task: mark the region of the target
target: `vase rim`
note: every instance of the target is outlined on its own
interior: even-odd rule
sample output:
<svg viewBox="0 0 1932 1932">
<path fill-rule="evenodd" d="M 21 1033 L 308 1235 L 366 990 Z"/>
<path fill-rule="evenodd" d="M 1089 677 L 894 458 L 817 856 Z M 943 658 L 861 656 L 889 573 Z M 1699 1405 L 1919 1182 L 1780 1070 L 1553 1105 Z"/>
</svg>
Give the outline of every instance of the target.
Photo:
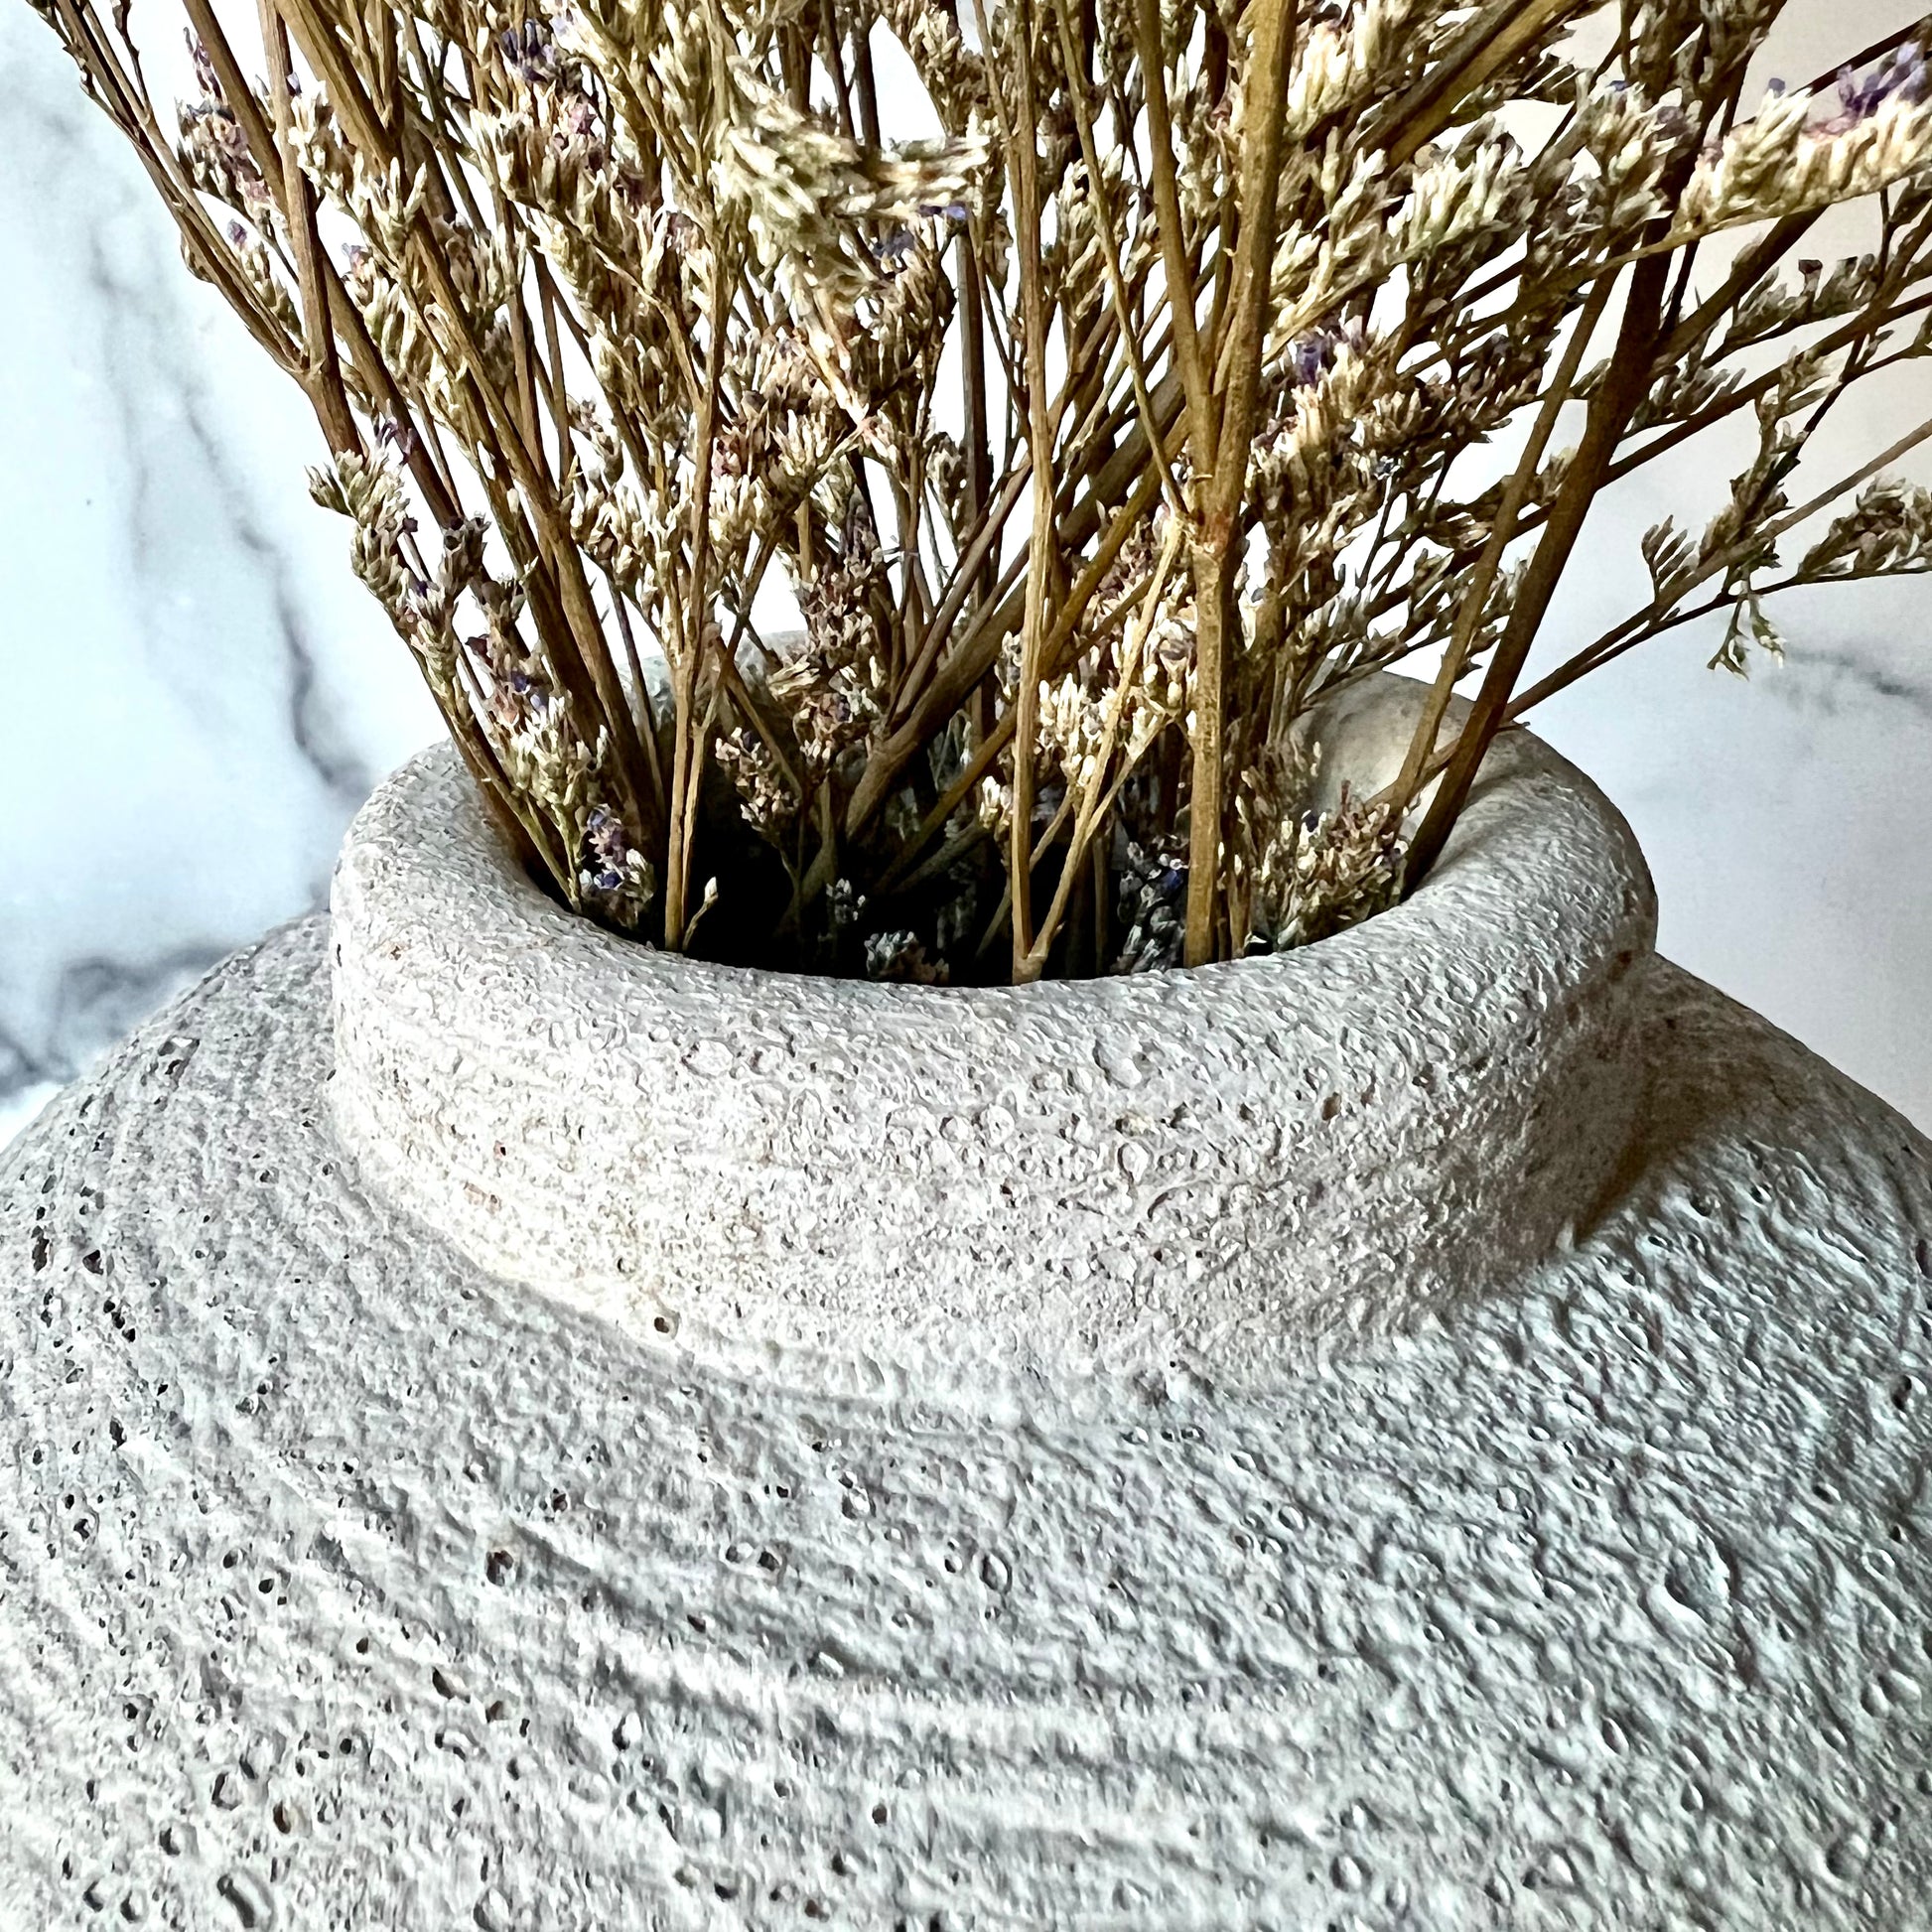
<svg viewBox="0 0 1932 1932">
<path fill-rule="evenodd" d="M 650 950 L 561 908 L 524 875 L 489 827 L 452 747 L 421 754 L 376 791 L 346 836 L 332 893 L 336 1126 L 373 1182 L 491 1273 L 592 1308 L 648 1337 L 848 1358 L 936 1349 L 1020 1367 L 1052 1357 L 1132 1370 L 1178 1360 L 1221 1376 L 1395 1325 L 1528 1265 L 1590 1208 L 1628 1143 L 1642 1072 L 1622 1051 L 1635 971 L 1654 945 L 1655 897 L 1635 837 L 1595 785 L 1525 731 L 1497 740 L 1441 862 L 1410 900 L 1316 944 L 1203 967 L 1018 987 L 927 988 L 718 964 Z M 1398 762 L 1426 687 L 1388 675 L 1369 681 L 1331 721 L 1364 783 Z"/>
</svg>

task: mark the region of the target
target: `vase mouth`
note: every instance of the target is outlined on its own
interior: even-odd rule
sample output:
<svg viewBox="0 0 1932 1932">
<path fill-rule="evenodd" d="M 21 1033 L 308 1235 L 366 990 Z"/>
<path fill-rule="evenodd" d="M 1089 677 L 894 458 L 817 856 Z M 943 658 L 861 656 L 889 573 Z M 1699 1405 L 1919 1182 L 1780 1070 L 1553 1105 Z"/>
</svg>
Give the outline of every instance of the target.
<svg viewBox="0 0 1932 1932">
<path fill-rule="evenodd" d="M 644 956 L 675 959 L 691 976 L 752 984 L 762 980 L 874 991 L 887 998 L 918 1005 L 931 995 L 950 1000 L 998 993 L 1039 1002 L 1067 989 L 1091 991 L 1118 981 L 1215 974 L 1306 954 L 1313 946 L 1332 946 L 1358 927 L 1351 926 L 1285 952 L 1262 949 L 1189 967 L 1179 962 L 1135 973 L 1043 978 L 1026 983 L 889 981 L 762 962 L 720 960 L 697 954 L 668 955 L 646 939 L 614 930 L 570 909 L 531 872 L 496 846 L 504 890 L 519 899 L 523 915 L 562 942 L 588 928 Z M 1410 697 L 1427 689 L 1421 682 L 1389 672 L 1364 678 L 1309 713 L 1313 736 L 1328 744 L 1343 739 L 1345 771 L 1331 759 L 1317 774 L 1308 800 L 1311 810 L 1328 811 L 1337 805 L 1344 780 L 1356 796 L 1374 795 L 1394 780 L 1402 766 L 1418 707 Z M 1372 923 L 1395 922 L 1388 930 L 1403 930 L 1429 900 L 1446 868 L 1467 863 L 1467 839 L 1457 828 L 1439 862 L 1411 894 L 1372 915 Z M 440 757 L 453 768 L 458 762 L 454 747 L 441 743 L 408 761 L 388 782 L 397 783 L 419 763 Z M 1646 892 L 1651 891 L 1646 867 L 1619 815 L 1598 793 L 1599 801 L 1627 837 Z M 1420 787 L 1408 815 L 1413 819 L 1426 810 L 1441 780 L 1434 777 Z M 1495 741 L 1504 756 L 1518 738 L 1540 745 L 1519 725 L 1510 725 Z M 1475 789 L 1498 782 L 1493 751 Z M 1458 727 L 1470 703 L 1452 699 L 1448 720 Z M 1565 763 L 1564 768 L 1587 785 L 1590 782 Z M 783 632 L 776 641 L 797 641 Z"/>
<path fill-rule="evenodd" d="M 1311 946 L 1195 967 L 1018 986 L 925 986 L 724 964 L 651 950 L 560 907 L 503 851 L 452 747 L 421 754 L 377 790 L 349 830 L 333 883 L 334 1122 L 370 1183 L 491 1274 L 593 1309 L 651 1341 L 768 1359 L 774 1349 L 844 1363 L 939 1357 L 1021 1370 L 1046 1363 L 1242 1379 L 1491 1287 L 1545 1254 L 1594 1204 L 1627 1147 L 1643 1075 L 1625 1046 L 1632 991 L 1655 940 L 1655 895 L 1630 829 L 1590 782 L 1527 732 L 1497 739 L 1442 860 L 1407 901 Z M 1361 783 L 1394 773 L 1427 687 L 1386 673 L 1365 681 L 1330 721 Z"/>
</svg>

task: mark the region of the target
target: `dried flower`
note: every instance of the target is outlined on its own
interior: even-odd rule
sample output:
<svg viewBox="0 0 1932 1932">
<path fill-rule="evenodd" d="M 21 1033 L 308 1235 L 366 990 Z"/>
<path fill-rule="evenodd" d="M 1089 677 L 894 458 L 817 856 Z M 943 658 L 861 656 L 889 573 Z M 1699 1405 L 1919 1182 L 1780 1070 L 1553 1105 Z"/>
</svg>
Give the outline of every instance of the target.
<svg viewBox="0 0 1932 1932">
<path fill-rule="evenodd" d="M 291 47 L 238 46 L 198 6 L 191 92 L 169 119 L 148 97 L 126 6 L 36 6 L 134 143 L 182 231 L 184 255 L 313 401 L 331 456 L 311 481 L 529 862 L 587 916 L 661 944 L 922 983 L 1160 966 L 1311 941 L 1374 912 L 1425 877 L 1462 804 L 1481 744 L 1436 746 L 1449 682 L 1494 680 L 1482 733 L 1643 639 L 1695 620 L 1726 624 L 1714 664 L 1783 648 L 1766 605 L 1790 586 L 1932 569 L 1930 499 L 1869 463 L 1819 483 L 1816 431 L 1856 382 L 1931 350 L 1932 96 L 1923 32 L 1904 31 L 1863 68 L 1738 103 L 1777 5 L 1748 0 L 1519 11 L 1445 0 L 1323 0 L 1316 6 L 994 0 L 966 24 L 945 0 L 888 0 L 843 21 L 785 4 L 316 0 L 285 15 Z M 1516 687 L 1590 501 L 1663 452 L 1738 423 L 1756 431 L 1728 484 L 1645 533 L 1649 601 L 1524 692 Z M 1304 723 L 1327 694 L 1427 650 L 1451 659 L 1396 783 L 1313 812 Z M 1831 264 L 1793 254 L 1813 212 L 1861 201 L 1867 244 Z M 1730 228 L 1750 228 L 1729 271 L 1690 251 Z M 1572 29 L 1596 12 L 1617 30 L 1587 66 Z M 803 635 L 758 627 L 788 586 Z M 885 35 L 905 55 L 897 95 L 874 58 Z"/>
</svg>

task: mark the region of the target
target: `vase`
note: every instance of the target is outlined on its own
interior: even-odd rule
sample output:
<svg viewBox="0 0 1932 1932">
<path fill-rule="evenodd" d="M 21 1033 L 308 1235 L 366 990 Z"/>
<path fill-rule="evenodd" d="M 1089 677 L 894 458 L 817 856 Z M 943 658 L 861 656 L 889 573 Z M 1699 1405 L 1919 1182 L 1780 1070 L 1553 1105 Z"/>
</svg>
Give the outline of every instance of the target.
<svg viewBox="0 0 1932 1932">
<path fill-rule="evenodd" d="M 346 839 L 331 904 L 219 966 L 0 1155 L 0 1336 L 10 1452 L 0 1473 L 0 1902 L 25 1924 L 629 1926 L 1910 1926 L 1932 1922 L 1932 1142 L 1781 1033 L 1655 955 L 1651 887 L 1634 839 L 1594 786 L 1525 732 L 1499 738 L 1441 864 L 1406 904 L 1295 954 L 1126 979 L 985 990 L 860 985 L 726 969 L 651 953 L 566 916 L 500 856 L 451 756 L 429 753 L 378 791 Z M 1392 772 L 1422 693 L 1383 679 L 1334 707 L 1331 783 Z"/>
</svg>

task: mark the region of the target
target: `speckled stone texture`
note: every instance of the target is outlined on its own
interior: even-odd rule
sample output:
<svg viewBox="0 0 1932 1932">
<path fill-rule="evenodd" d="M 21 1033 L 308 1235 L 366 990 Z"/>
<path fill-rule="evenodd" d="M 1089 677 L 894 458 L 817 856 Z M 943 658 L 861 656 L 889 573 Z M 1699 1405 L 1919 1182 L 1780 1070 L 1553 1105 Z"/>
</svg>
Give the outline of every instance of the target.
<svg viewBox="0 0 1932 1932">
<path fill-rule="evenodd" d="M 882 1353 L 838 1394 L 787 1353 L 743 1373 L 483 1275 L 358 1182 L 328 1125 L 328 941 L 320 919 L 288 928 L 220 969 L 0 1158 L 0 1923 L 11 1927 L 1922 1927 L 1932 1922 L 1932 1143 L 1794 1042 L 1663 961 L 1647 968 L 1636 1041 L 1658 1069 L 1641 1136 L 1601 1216 L 1539 1274 L 1341 1357 L 1231 1391 L 1190 1379 L 911 1374 Z"/>
<path fill-rule="evenodd" d="M 1629 827 L 1589 781 L 1526 732 L 1500 740 L 1443 861 L 1409 903 L 1315 947 L 1202 970 L 1028 988 L 933 991 L 729 969 L 644 951 L 553 905 L 502 854 L 451 750 L 419 758 L 379 791 L 350 830 L 335 880 L 335 1121 L 365 1173 L 472 1260 L 652 1336 L 700 1323 L 711 1346 L 810 1345 L 841 1359 L 927 1350 L 1051 1368 L 1096 1361 L 1122 1372 L 1179 1363 L 1227 1382 L 1491 1286 L 1587 1221 L 1625 1154 L 1645 1070 L 1626 1042 L 1636 974 L 1655 942 L 1655 896 Z M 1324 776 L 1372 790 L 1398 768 L 1424 686 L 1384 676 L 1323 719 Z"/>
</svg>

